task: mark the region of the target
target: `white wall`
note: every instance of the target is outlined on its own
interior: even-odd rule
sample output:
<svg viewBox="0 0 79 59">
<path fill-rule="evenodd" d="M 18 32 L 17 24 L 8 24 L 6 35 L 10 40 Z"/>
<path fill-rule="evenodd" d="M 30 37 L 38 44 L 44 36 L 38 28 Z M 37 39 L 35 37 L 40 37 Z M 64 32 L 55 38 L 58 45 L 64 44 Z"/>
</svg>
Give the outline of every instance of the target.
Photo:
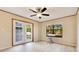
<svg viewBox="0 0 79 59">
<path fill-rule="evenodd" d="M 5 49 L 11 47 L 12 47 L 12 18 L 20 20 L 27 22 L 33 23 L 34 25 L 34 41 L 38 41 L 39 39 L 39 23 L 35 21 L 31 20 L 27 18 L 22 17 L 12 14 L 6 12 L 0 11 L 0 50 Z"/>
<path fill-rule="evenodd" d="M 77 51 L 79 51 L 79 11 L 78 9 L 77 18 Z"/>
<path fill-rule="evenodd" d="M 68 16 L 70 17 L 66 17 L 59 19 L 52 20 L 44 22 L 41 23 L 41 40 L 48 41 L 48 37 L 46 35 L 46 26 L 54 24 L 62 24 L 63 28 L 63 37 L 61 38 L 55 38 L 53 41 L 60 44 L 68 45 L 72 46 L 76 46 L 76 38 L 77 40 L 76 35 L 76 16 Z"/>
</svg>

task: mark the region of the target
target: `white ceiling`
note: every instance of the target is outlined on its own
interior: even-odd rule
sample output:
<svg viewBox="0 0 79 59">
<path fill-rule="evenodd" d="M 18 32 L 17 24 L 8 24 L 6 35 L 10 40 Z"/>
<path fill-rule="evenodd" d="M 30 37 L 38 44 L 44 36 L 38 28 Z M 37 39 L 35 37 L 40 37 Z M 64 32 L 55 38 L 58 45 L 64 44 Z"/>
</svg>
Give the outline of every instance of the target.
<svg viewBox="0 0 79 59">
<path fill-rule="evenodd" d="M 46 21 L 52 19 L 52 20 L 58 18 L 72 15 L 76 14 L 77 10 L 77 7 L 47 7 L 47 9 L 44 13 L 50 14 L 50 16 L 42 16 L 42 18 L 40 20 L 37 16 L 31 17 L 29 16 L 33 14 L 35 14 L 31 11 L 28 10 L 31 9 L 35 10 L 35 7 L 0 7 L 0 9 L 10 12 L 15 14 L 29 18 L 40 22 Z"/>
</svg>

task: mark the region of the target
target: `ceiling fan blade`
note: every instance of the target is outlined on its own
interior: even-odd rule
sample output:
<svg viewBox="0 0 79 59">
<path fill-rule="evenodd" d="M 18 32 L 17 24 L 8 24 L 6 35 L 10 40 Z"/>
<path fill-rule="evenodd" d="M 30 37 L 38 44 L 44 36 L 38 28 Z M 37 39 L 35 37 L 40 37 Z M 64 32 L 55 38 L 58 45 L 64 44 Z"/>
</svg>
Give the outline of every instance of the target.
<svg viewBox="0 0 79 59">
<path fill-rule="evenodd" d="M 46 11 L 48 9 L 44 7 L 41 11 L 42 12 Z"/>
<path fill-rule="evenodd" d="M 37 12 L 31 9 L 28 9 L 31 11 L 35 13 L 37 13 Z"/>
<path fill-rule="evenodd" d="M 36 14 L 32 15 L 31 16 L 31 17 L 36 16 Z"/>
<path fill-rule="evenodd" d="M 44 16 L 49 16 L 49 14 L 41 14 Z"/>
</svg>

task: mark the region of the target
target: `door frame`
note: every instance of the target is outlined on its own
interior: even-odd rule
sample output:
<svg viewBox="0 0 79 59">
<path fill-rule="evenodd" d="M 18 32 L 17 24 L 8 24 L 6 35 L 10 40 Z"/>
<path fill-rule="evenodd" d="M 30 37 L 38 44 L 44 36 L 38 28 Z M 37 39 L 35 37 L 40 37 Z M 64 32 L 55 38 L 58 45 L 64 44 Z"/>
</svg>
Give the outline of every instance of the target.
<svg viewBox="0 0 79 59">
<path fill-rule="evenodd" d="M 13 40 L 14 38 L 13 38 L 13 35 L 14 33 L 13 33 L 13 21 L 16 20 L 16 21 L 21 21 L 21 22 L 29 23 L 29 24 L 32 24 L 32 42 L 34 42 L 34 24 L 30 22 L 27 21 L 23 21 L 23 20 L 15 19 L 15 18 L 12 18 L 12 46 L 15 46 L 13 45 Z M 21 44 L 18 44 L 18 45 L 21 45 Z M 23 43 L 22 44 L 23 44 Z"/>
</svg>

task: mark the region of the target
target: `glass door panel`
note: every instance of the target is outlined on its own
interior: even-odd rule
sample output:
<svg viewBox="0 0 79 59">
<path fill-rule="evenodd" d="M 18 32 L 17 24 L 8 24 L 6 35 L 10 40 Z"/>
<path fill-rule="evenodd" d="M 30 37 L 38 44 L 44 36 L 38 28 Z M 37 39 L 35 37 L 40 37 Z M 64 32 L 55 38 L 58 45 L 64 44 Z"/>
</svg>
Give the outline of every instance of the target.
<svg viewBox="0 0 79 59">
<path fill-rule="evenodd" d="M 25 28 L 25 41 L 28 42 L 32 41 L 32 24 L 26 23 Z"/>
<path fill-rule="evenodd" d="M 23 22 L 17 21 L 14 20 L 13 23 L 13 45 L 15 45 L 23 43 Z"/>
<path fill-rule="evenodd" d="M 22 23 L 16 22 L 16 42 L 19 41 L 23 40 L 22 39 L 22 32 L 23 28 L 22 27 Z"/>
</svg>

